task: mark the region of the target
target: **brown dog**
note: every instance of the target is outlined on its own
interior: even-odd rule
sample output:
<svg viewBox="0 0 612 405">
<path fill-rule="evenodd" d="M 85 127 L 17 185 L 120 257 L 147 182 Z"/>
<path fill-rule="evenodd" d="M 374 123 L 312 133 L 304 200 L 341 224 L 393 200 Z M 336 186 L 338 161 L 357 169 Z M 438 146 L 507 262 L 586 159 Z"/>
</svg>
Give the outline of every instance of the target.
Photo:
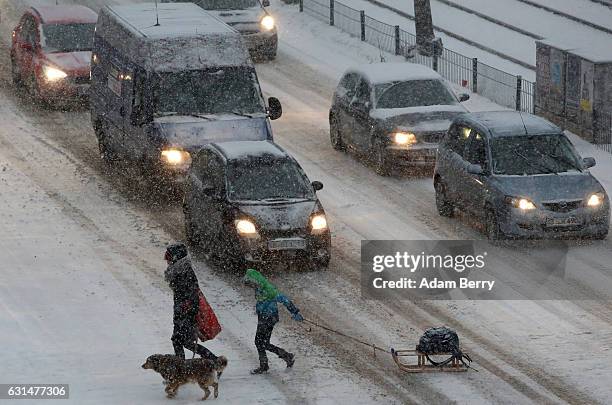
<svg viewBox="0 0 612 405">
<path fill-rule="evenodd" d="M 205 395 L 201 400 L 205 400 L 210 396 L 210 391 L 208 387 L 212 386 L 214 391 L 214 397 L 218 398 L 218 379 L 227 365 L 228 361 L 224 356 L 220 356 L 216 361 L 199 358 L 185 360 L 185 359 L 169 354 L 155 354 L 148 357 L 142 368 L 147 369 L 151 369 L 159 373 L 162 377 L 166 386 L 165 391 L 168 398 L 172 398 L 176 395 L 177 391 L 180 386 L 191 382 L 196 383 L 204 390 Z"/>
</svg>

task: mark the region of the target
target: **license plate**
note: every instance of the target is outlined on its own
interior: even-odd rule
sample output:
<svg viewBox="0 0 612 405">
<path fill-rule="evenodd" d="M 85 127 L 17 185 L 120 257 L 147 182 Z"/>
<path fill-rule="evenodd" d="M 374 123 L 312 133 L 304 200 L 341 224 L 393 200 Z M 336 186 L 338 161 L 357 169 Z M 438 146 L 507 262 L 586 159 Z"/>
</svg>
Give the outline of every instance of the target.
<svg viewBox="0 0 612 405">
<path fill-rule="evenodd" d="M 288 238 L 286 239 L 278 239 L 272 240 L 268 242 L 268 248 L 271 250 L 291 250 L 306 249 L 306 241 L 301 238 Z"/>
<path fill-rule="evenodd" d="M 546 226 L 549 227 L 555 227 L 572 226 L 579 225 L 580 223 L 577 217 L 568 217 L 566 218 L 548 218 L 546 221 Z"/>
</svg>

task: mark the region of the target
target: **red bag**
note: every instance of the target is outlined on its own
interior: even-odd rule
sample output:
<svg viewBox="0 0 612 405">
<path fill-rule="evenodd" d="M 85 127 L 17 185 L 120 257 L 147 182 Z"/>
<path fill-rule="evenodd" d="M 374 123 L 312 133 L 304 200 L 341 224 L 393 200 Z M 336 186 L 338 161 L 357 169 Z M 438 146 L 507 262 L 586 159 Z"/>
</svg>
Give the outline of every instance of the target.
<svg viewBox="0 0 612 405">
<path fill-rule="evenodd" d="M 217 336 L 221 331 L 221 327 L 215 314 L 210 305 L 209 305 L 200 289 L 198 292 L 199 299 L 198 312 L 196 316 L 196 320 L 198 332 L 198 338 L 202 341 L 210 340 Z"/>
</svg>

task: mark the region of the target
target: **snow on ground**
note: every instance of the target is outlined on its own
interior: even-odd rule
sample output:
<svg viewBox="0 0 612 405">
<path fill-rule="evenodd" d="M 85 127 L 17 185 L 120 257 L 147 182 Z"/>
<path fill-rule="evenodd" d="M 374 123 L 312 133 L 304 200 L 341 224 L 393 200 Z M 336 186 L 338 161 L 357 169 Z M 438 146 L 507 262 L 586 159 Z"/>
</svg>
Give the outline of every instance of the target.
<svg viewBox="0 0 612 405">
<path fill-rule="evenodd" d="M 298 61 L 316 72 L 317 78 L 311 82 L 311 89 L 329 94 L 329 103 L 320 106 L 319 111 L 329 109 L 332 94 L 331 90 L 335 88 L 342 75 L 347 69 L 361 64 L 374 63 L 380 62 L 381 52 L 375 47 L 359 40 L 306 14 L 299 13 L 295 7 L 283 5 L 280 1 L 273 1 L 272 13 L 279 19 L 279 48 L 281 55 L 275 63 L 258 65 L 258 71 L 265 71 L 274 70 L 276 65 Z M 506 109 L 477 94 L 473 94 L 468 89 L 453 84 L 456 93 L 470 93 L 471 97 L 464 105 L 471 111 L 494 110 Z M 405 62 L 405 58 L 382 52 L 382 56 L 386 62 Z M 268 81 L 264 78 L 262 86 L 264 90 L 273 95 L 269 88 Z M 273 86 L 273 79 L 269 83 Z"/>
<path fill-rule="evenodd" d="M 173 240 L 70 154 L 46 139 L 44 132 L 32 127 L 11 102 L 3 99 L 0 103 L 0 116 L 12 118 L 0 125 L 0 230 L 0 253 L 4 259 L 0 271 L 0 358 L 2 383 L 70 383 L 70 403 L 166 403 L 160 375 L 139 367 L 150 354 L 171 352 L 172 312 L 171 293 L 163 281 L 165 263 L 162 259 L 165 243 Z M 356 375 L 340 370 L 332 356 L 302 339 L 299 346 L 294 337 L 305 332 L 300 326 L 278 327 L 275 339 L 297 354 L 296 366 L 287 372 L 279 359 L 271 358 L 272 372 L 267 376 L 251 376 L 248 371 L 258 365 L 253 340 L 256 323 L 250 291 L 245 297 L 199 262 L 197 270 L 201 287 L 219 316 L 225 330 L 208 346 L 215 352 L 229 357 L 229 365 L 220 382 L 220 400 L 224 403 L 309 403 L 372 402 L 383 393 Z M 194 385 L 180 388 L 176 403 L 195 403 L 203 394 Z"/>
<path fill-rule="evenodd" d="M 389 361 L 375 360 L 341 339 L 338 351 L 328 352 L 310 344 L 298 325 L 290 323 L 279 330 L 278 338 L 287 348 L 296 350 L 303 362 L 288 374 L 277 368 L 267 379 L 253 380 L 245 373 L 257 360 L 251 341 L 254 322 L 251 297 L 231 287 L 236 284 L 198 264 L 200 281 L 226 328 L 219 340 L 210 345 L 213 350 L 230 354 L 230 367 L 222 379 L 220 399 L 231 402 L 254 401 L 250 388 L 261 395 L 261 403 L 359 401 L 391 402 L 394 398 L 379 395 L 382 386 L 387 396 L 404 389 L 418 402 L 520 403 L 539 402 L 604 402 L 612 395 L 606 368 L 610 343 L 609 310 L 604 304 L 600 310 L 562 302 L 470 302 L 454 301 L 434 303 L 391 302 L 364 304 L 359 295 L 358 246 L 360 239 L 479 238 L 478 234 L 460 219 L 444 220 L 436 215 L 430 178 L 380 178 L 351 157 L 332 151 L 327 138 L 327 111 L 331 94 L 341 72 L 350 65 L 378 59 L 378 50 L 298 12 L 295 7 L 274 3 L 273 8 L 281 17 L 281 43 L 278 61 L 257 66 L 265 92 L 279 96 L 285 107 L 285 116 L 274 123 L 276 140 L 298 158 L 312 179 L 322 179 L 327 187 L 319 194 L 328 212 L 334 235 L 334 258 L 329 273 L 277 275 L 275 281 L 298 299 L 306 312 L 316 314 L 335 328 L 384 344 L 415 342 L 424 327 L 446 322 L 457 325 L 465 347 L 477 356 L 481 372 L 461 375 L 404 376 L 394 371 Z M 31 118 L 6 101 L 0 115 L 10 117 L 11 126 L 3 126 L 0 160 L 10 159 L 9 172 L 26 175 L 33 181 L 23 183 L 34 192 L 44 188 L 46 204 L 59 213 L 43 220 L 62 218 L 51 237 L 76 246 L 83 253 L 98 260 L 82 261 L 92 266 L 106 260 L 104 268 L 79 270 L 89 276 L 62 278 L 60 270 L 10 259 L 25 273 L 32 268 L 55 276 L 44 285 L 63 290 L 68 297 L 78 296 L 79 290 L 65 284 L 100 280 L 114 289 L 86 287 L 97 294 L 107 294 L 117 307 L 124 306 L 123 322 L 105 316 L 102 328 L 91 319 L 91 312 L 65 305 L 77 319 L 88 314 L 83 323 L 107 337 L 103 326 L 113 323 L 122 334 L 132 332 L 124 325 L 143 331 L 130 340 L 113 333 L 107 345 L 121 353 L 119 363 L 102 363 L 101 379 L 118 372 L 135 387 L 116 388 L 112 381 L 101 390 L 87 376 L 92 366 L 77 364 L 67 372 L 56 363 L 64 360 L 74 365 L 86 350 L 63 351 L 41 361 L 57 375 L 74 371 L 81 381 L 91 382 L 90 387 L 72 388 L 76 395 L 98 394 L 92 403 L 165 401 L 157 375 L 137 368 L 149 353 L 170 351 L 169 293 L 161 279 L 163 244 L 172 237 L 160 229 L 160 218 L 134 208 L 91 171 L 91 163 L 64 151 L 72 146 L 58 146 L 48 140 L 64 130 L 90 137 L 91 129 L 78 133 L 73 127 L 88 126 L 86 114 L 69 114 L 79 123 L 52 113 L 53 126 L 38 130 L 23 121 Z M 74 343 L 60 322 L 56 325 L 40 322 L 30 328 L 19 358 L 34 366 L 45 346 L 45 337 L 54 334 Z M 24 225 L 29 218 L 11 198 L 30 198 L 25 189 L 10 197 L 11 215 L 22 220 L 23 231 L 16 239 L 26 238 L 27 246 L 46 246 L 51 263 L 61 261 L 50 242 L 29 239 L 44 232 Z M 35 297 L 25 301 L 3 293 L 21 288 L 20 280 L 11 277 L 0 298 L 16 314 L 32 302 L 33 313 L 44 312 Z M 345 374 L 335 359 L 342 350 L 379 370 L 375 377 L 360 368 L 356 374 Z M 592 267 L 605 270 L 610 247 L 608 243 L 585 250 Z M 36 373 L 31 367 L 26 368 L 0 350 L 1 361 L 17 373 Z M 596 155 L 603 175 L 611 156 L 597 154 L 590 145 L 579 145 L 585 155 Z M 187 402 L 200 397 L 196 388 L 186 389 L 178 400 Z M 475 96 L 468 106 L 472 110 L 494 106 Z M 100 344 L 98 362 L 116 358 Z M 0 327 L 12 328 L 16 321 L 5 316 Z M 27 282 L 40 291 L 37 274 Z M 180 213 L 168 209 L 171 220 L 180 221 Z M 84 241 L 68 239 L 66 232 L 74 234 Z M 2 252 L 7 250 L 5 239 L 1 239 Z M 74 270 L 72 257 L 65 265 Z M 552 325 L 564 325 L 562 330 L 552 329 Z M 118 282 L 119 277 L 127 277 L 128 283 Z M 29 159 L 18 159 L 24 152 Z M 26 346 L 37 348 L 28 353 Z"/>
<path fill-rule="evenodd" d="M 590 0 L 530 0 L 533 2 L 580 18 L 607 28 L 612 29 L 612 8 L 597 3 Z"/>
<path fill-rule="evenodd" d="M 433 16 L 434 25 L 441 27 L 516 58 L 532 64 L 531 59 L 535 59 L 535 44 L 532 38 L 528 37 L 478 18 L 473 15 L 445 6 L 448 9 L 443 9 Z M 436 35 L 442 38 L 444 47 L 470 58 L 478 58 L 481 62 L 514 75 L 521 75 L 528 80 L 535 81 L 535 75 L 533 71 L 456 39 L 436 31 Z M 390 25 L 398 25 L 407 32 L 415 34 L 414 22 L 391 11 L 377 6 L 365 0 L 339 0 L 344 4 L 358 10 L 364 10 L 368 16 Z M 414 16 L 412 2 L 403 2 L 399 0 L 385 0 L 384 3 Z M 437 10 L 432 0 L 432 13 Z M 500 41 L 500 39 L 508 36 L 509 40 Z M 462 13 L 458 17 L 456 13 Z"/>
<path fill-rule="evenodd" d="M 557 43 L 588 44 L 605 44 L 610 42 L 612 36 L 598 30 L 514 0 L 462 0 L 459 4 Z M 432 16 L 434 24 L 535 66 L 536 51 L 534 39 L 480 18 L 473 14 L 456 9 L 438 1 L 431 0 Z M 443 33 L 438 33 L 447 48 L 469 57 L 476 57 L 483 62 L 512 74 L 521 75 L 529 81 L 535 81 L 535 72 L 529 70 L 489 54 L 455 39 L 446 37 Z M 612 10 L 597 4 L 581 0 L 579 5 L 570 0 L 539 0 L 544 4 L 576 15 L 604 26 L 612 26 Z M 415 33 L 414 22 L 390 11 L 374 5 L 365 0 L 342 0 L 343 3 L 354 8 L 365 10 L 367 15 L 391 25 L 399 25 L 408 32 Z M 413 3 L 400 0 L 382 0 L 383 3 L 414 16 Z"/>
<path fill-rule="evenodd" d="M 311 83 L 313 92 L 326 83 L 335 84 L 340 72 L 347 66 L 358 62 L 367 47 L 356 39 L 345 44 L 342 34 L 333 35 L 332 28 L 306 19 L 302 22 L 291 19 L 288 29 L 307 43 L 318 34 L 326 39 L 327 47 L 312 51 L 301 47 L 296 51 L 296 44 L 285 35 L 281 35 L 281 53 L 277 63 L 258 66 L 264 87 L 270 94 L 278 95 L 285 104 L 288 115 L 274 123 L 278 141 L 294 153 L 312 177 L 324 176 L 323 162 L 331 162 L 342 182 L 330 182 L 329 176 L 325 179 L 326 189 L 320 196 L 331 216 L 336 236 L 342 235 L 350 246 L 364 236 L 375 239 L 404 237 L 409 230 L 382 220 L 387 209 L 387 201 L 383 200 L 379 210 L 373 212 L 346 187 L 348 178 L 345 167 L 351 164 L 352 158 L 346 158 L 340 154 L 326 153 L 313 159 L 300 144 L 300 136 L 309 138 L 304 144 L 317 151 L 325 147 L 327 127 L 327 101 L 307 91 L 294 80 L 295 89 L 282 80 L 278 71 L 287 63 L 286 72 L 293 72 L 287 79 L 300 77 L 304 83 Z M 553 375 L 560 374 L 581 388 L 587 387 L 601 401 L 611 395 L 598 383 L 592 383 L 602 373 L 596 360 L 590 361 L 587 355 L 578 354 L 576 348 L 585 346 L 585 338 L 595 333 L 606 342 L 610 333 L 608 324 L 590 315 L 591 308 L 562 302 L 483 302 L 471 303 L 458 301 L 451 303 L 435 303 L 433 307 L 450 313 L 449 318 L 458 320 L 463 330 L 470 327 L 479 330 L 493 341 L 499 341 L 514 354 L 520 353 L 526 363 L 546 364 Z M 596 156 L 599 165 L 592 170 L 608 191 L 612 190 L 609 166 L 612 162 L 612 156 L 572 135 L 582 156 Z M 584 266 L 605 269 L 610 256 L 609 243 L 585 248 L 582 254 Z M 381 183 L 393 183 L 391 189 L 417 196 L 421 195 L 421 186 L 428 191 L 422 195 L 431 194 L 430 180 L 422 185 L 419 179 L 400 180 L 394 179 L 372 179 Z M 472 111 L 501 108 L 476 97 L 467 104 Z M 430 207 L 420 206 L 411 200 L 405 202 L 405 211 L 419 210 L 424 216 L 428 216 Z M 307 70 L 291 64 L 288 55 L 316 69 L 316 73 L 309 75 Z M 551 331 L 550 326 L 567 320 L 566 332 Z M 452 231 L 450 238 L 471 238 L 479 235 Z M 292 128 L 312 127 L 311 131 L 291 136 Z M 365 169 L 358 175 L 364 183 L 371 183 Z M 433 228 L 440 235 L 450 235 L 433 227 L 419 233 L 428 236 Z M 334 59 L 321 58 L 321 54 L 326 55 L 332 50 L 337 52 Z M 335 80 L 329 80 L 319 73 L 331 71 Z M 388 188 L 381 188 L 381 195 L 392 198 Z M 575 357 L 580 357 L 579 374 L 572 371 L 576 369 Z M 378 337 L 383 340 L 388 331 L 382 331 Z M 332 93 L 328 87 L 321 91 L 326 95 Z M 607 346 L 591 349 L 608 351 Z M 589 263 L 589 259 L 595 260 L 598 264 Z M 330 68 L 332 61 L 337 70 Z M 318 72 L 317 81 L 312 79 Z M 283 21 L 292 16 L 283 16 Z M 555 351 L 561 355 L 556 359 Z"/>
<path fill-rule="evenodd" d="M 612 42 L 612 35 L 552 13 L 517 1 L 508 2 L 508 0 L 462 0 L 462 5 L 503 21 L 541 36 L 545 39 L 558 44 L 579 44 L 583 46 L 593 46 L 599 49 L 605 49 L 605 44 Z M 521 59 L 535 66 L 535 47 L 532 40 L 513 44 L 509 44 L 504 33 L 503 41 L 499 41 L 500 37 L 493 36 L 498 42 L 498 48 L 503 51 L 506 47 L 519 45 L 523 47 L 530 46 L 534 51 L 528 55 L 530 59 Z M 433 6 L 435 0 L 432 4 L 432 12 L 434 20 L 446 15 L 451 20 L 453 15 L 457 19 L 457 14 L 449 9 L 448 13 L 442 12 L 438 13 L 437 8 Z M 384 0 L 388 1 L 398 1 L 396 0 Z M 603 11 L 605 7 L 600 6 Z"/>
</svg>

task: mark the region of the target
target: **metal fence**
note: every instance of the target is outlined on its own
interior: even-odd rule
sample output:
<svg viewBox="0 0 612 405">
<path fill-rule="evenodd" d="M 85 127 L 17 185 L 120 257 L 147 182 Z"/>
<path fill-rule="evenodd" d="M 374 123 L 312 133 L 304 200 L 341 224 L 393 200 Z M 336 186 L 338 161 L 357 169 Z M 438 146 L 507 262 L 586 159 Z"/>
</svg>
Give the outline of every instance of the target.
<svg viewBox="0 0 612 405">
<path fill-rule="evenodd" d="M 477 60 L 445 48 L 442 51 L 441 55 L 428 57 L 416 52 L 416 36 L 403 30 L 398 26 L 393 26 L 367 16 L 363 10 L 357 10 L 335 0 L 300 0 L 300 10 L 370 44 L 375 46 L 384 51 L 403 56 L 409 61 L 427 66 L 437 71 L 448 80 L 484 96 L 501 105 L 518 110 L 533 113 L 535 105 L 535 88 L 534 83 L 487 65 Z"/>
<path fill-rule="evenodd" d="M 599 116 L 597 120 L 599 122 L 595 124 L 595 130 L 596 132 L 594 142 L 597 147 L 612 154 L 612 113 L 609 114 L 605 113 Z"/>
</svg>

